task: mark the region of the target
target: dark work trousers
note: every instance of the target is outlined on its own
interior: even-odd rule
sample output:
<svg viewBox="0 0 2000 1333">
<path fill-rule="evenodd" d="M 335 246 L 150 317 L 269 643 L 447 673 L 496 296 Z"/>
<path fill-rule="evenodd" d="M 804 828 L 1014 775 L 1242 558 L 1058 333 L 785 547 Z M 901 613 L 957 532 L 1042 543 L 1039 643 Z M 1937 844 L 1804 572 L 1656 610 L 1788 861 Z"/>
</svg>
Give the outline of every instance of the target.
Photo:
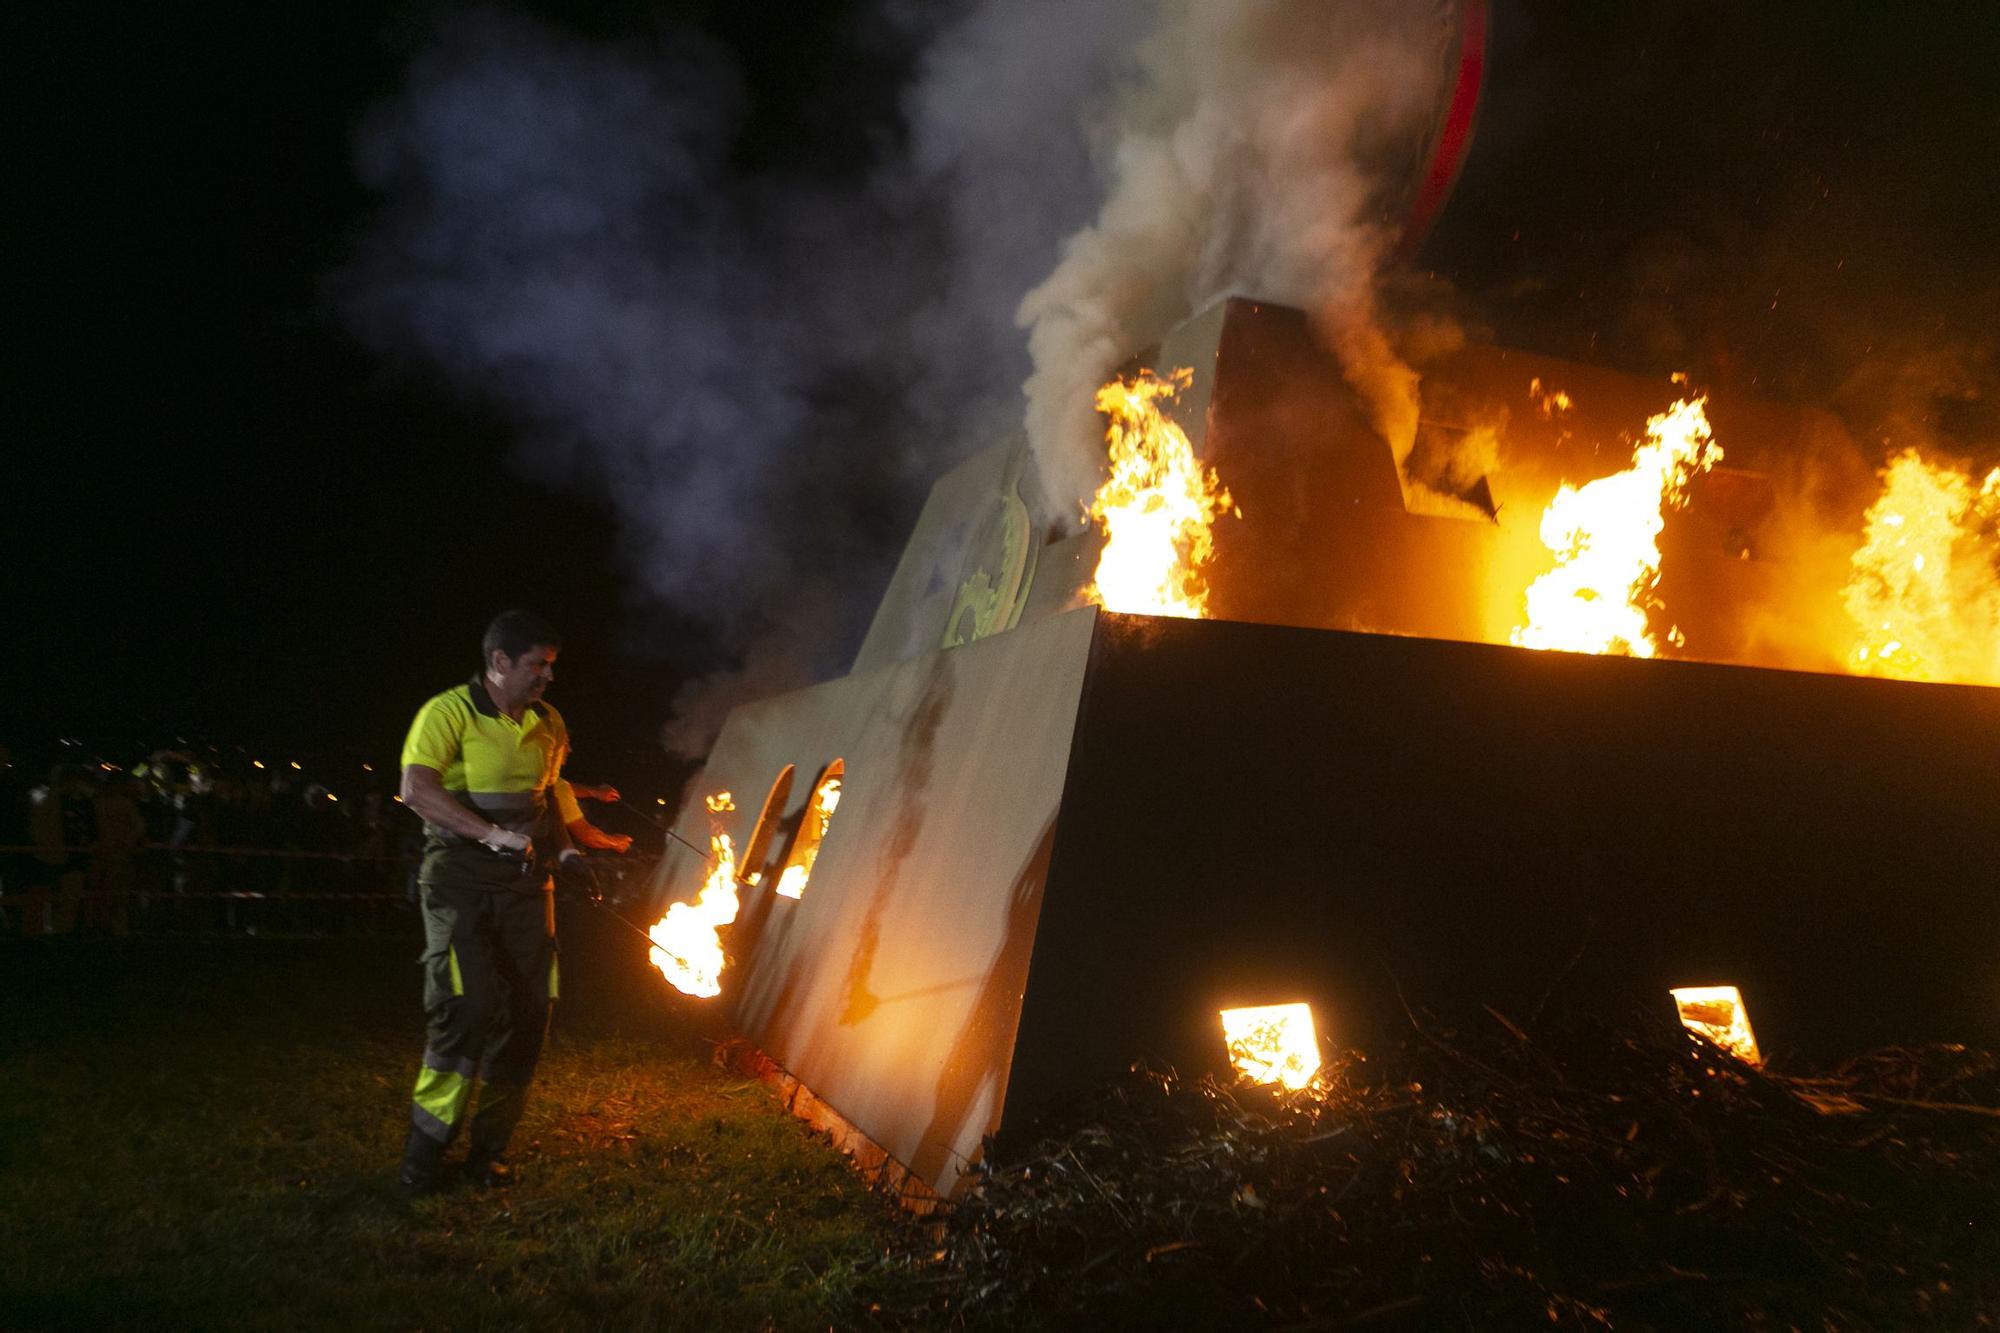
<svg viewBox="0 0 2000 1333">
<path fill-rule="evenodd" d="M 548 889 L 502 890 L 424 885 L 420 891 L 427 946 L 422 957 L 427 1017 L 427 1042 L 414 1094 L 412 1116 L 416 1128 L 444 1145 L 455 1136 L 478 1081 L 482 1086 L 470 1131 L 471 1151 L 490 1155 L 502 1152 L 520 1118 L 559 986 L 552 893 Z"/>
</svg>

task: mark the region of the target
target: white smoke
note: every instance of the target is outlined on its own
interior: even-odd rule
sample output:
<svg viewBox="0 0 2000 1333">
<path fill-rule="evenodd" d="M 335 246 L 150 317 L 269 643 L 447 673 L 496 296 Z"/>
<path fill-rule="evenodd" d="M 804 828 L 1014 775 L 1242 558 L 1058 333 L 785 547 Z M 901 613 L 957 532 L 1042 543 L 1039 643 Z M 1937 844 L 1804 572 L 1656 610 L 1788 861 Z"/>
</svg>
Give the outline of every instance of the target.
<svg viewBox="0 0 2000 1333">
<path fill-rule="evenodd" d="M 838 671 L 853 651 L 924 491 L 943 468 L 1020 424 L 1026 378 L 1030 427 L 1060 516 L 1073 517 L 1102 464 L 1089 395 L 1110 369 L 1216 294 L 1242 289 L 1310 307 L 1353 378 L 1390 403 L 1402 372 L 1374 327 L 1371 276 L 1389 239 L 1374 214 L 1378 154 L 1400 141 L 1435 94 L 1432 7 L 1384 0 L 993 0 L 950 6 L 881 0 L 867 37 L 909 52 L 900 126 L 882 127 L 876 160 L 846 174 L 748 170 L 734 162 L 749 96 L 727 52 L 694 34 L 668 31 L 620 45 L 586 40 L 498 11 L 448 17 L 358 138 L 357 171 L 381 209 L 328 292 L 345 323 L 372 348 L 422 364 L 511 413 L 521 435 L 517 463 L 534 478 L 600 492 L 616 511 L 640 597 L 706 629 L 721 659 L 677 701 L 671 745 L 700 751 L 731 704 Z"/>
<path fill-rule="evenodd" d="M 1441 9 L 1411 0 L 1354 0 L 1337 6 L 1293 0 L 1165 0 L 1141 49 L 1139 76 L 1119 96 L 1099 134 L 1108 191 L 1095 222 L 1067 239 L 1057 269 L 1023 299 L 1017 317 L 1029 334 L 1028 431 L 1045 478 L 1060 499 L 1088 498 L 1097 484 L 1102 452 L 1091 394 L 1119 363 L 1213 299 L 1240 290 L 1309 310 L 1401 462 L 1415 442 L 1417 377 L 1395 354 L 1376 317 L 1374 277 L 1395 239 L 1381 208 L 1408 165 L 1393 158 L 1398 146 L 1413 143 L 1439 93 Z"/>
</svg>

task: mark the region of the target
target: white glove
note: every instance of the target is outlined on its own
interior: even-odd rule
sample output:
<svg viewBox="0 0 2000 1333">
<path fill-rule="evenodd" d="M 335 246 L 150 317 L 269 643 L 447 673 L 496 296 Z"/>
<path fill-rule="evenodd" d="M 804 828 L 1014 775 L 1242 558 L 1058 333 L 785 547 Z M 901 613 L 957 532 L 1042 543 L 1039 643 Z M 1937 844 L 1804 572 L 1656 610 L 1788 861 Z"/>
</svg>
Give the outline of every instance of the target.
<svg viewBox="0 0 2000 1333">
<path fill-rule="evenodd" d="M 532 856 L 532 842 L 527 836 L 496 826 L 491 828 L 487 836 L 480 840 L 482 845 L 499 854 L 517 856 L 525 860 Z"/>
<path fill-rule="evenodd" d="M 583 856 L 583 851 L 574 847 L 570 847 L 562 850 L 558 855 L 558 864 L 567 864 Z"/>
</svg>

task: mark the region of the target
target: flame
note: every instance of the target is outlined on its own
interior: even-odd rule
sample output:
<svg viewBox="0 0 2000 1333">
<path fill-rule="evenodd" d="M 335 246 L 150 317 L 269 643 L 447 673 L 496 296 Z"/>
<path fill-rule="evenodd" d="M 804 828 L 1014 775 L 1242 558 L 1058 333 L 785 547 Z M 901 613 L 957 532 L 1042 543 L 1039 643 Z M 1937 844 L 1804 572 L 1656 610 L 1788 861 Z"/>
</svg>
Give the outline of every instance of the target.
<svg viewBox="0 0 2000 1333">
<path fill-rule="evenodd" d="M 1236 507 L 1213 470 L 1203 470 L 1184 431 L 1161 411 L 1161 400 L 1170 401 L 1192 381 L 1192 369 L 1180 368 L 1163 379 L 1143 370 L 1135 380 L 1117 379 L 1098 390 L 1094 405 L 1108 417 L 1110 472 L 1087 511 L 1106 536 L 1089 599 L 1115 612 L 1193 618 L 1206 617 L 1207 588 L 1201 570 L 1213 557 L 1212 523 L 1217 516 Z"/>
<path fill-rule="evenodd" d="M 694 997 L 712 997 L 720 993 L 720 977 L 726 962 L 718 929 L 735 921 L 740 905 L 735 889 L 735 854 L 731 839 L 714 817 L 735 808 L 730 792 L 725 791 L 704 799 L 711 816 L 710 869 L 694 903 L 674 902 L 648 932 L 655 946 L 650 952 L 650 961 L 676 988 Z"/>
<path fill-rule="evenodd" d="M 1544 513 L 1540 527 L 1541 540 L 1556 556 L 1556 567 L 1536 579 L 1526 591 L 1526 623 L 1512 630 L 1510 642 L 1522 647 L 1650 658 L 1658 651 L 1646 619 L 1661 560 L 1658 543 L 1667 510 L 1685 505 L 1687 484 L 1722 458 L 1722 450 L 1713 443 L 1702 397 L 1682 400 L 1648 420 L 1645 441 L 1635 448 L 1630 468 L 1575 488 L 1565 482 Z"/>
<path fill-rule="evenodd" d="M 1923 459 L 1915 450 L 1904 450 L 1884 468 L 1882 493 L 1867 512 L 1864 544 L 1854 552 L 1842 600 L 1860 635 L 1851 657 L 1857 671 L 1918 681 L 1956 680 L 1971 683 L 2000 683 L 2000 503 L 2000 467 L 1976 485 L 1969 475 Z"/>
<path fill-rule="evenodd" d="M 1681 987 L 1671 991 L 1682 1023 L 1690 1031 L 1700 1035 L 1747 1063 L 1754 1065 L 1761 1064 L 1761 1057 L 1740 991 L 1736 986 Z"/>
<path fill-rule="evenodd" d="M 1278 1005 L 1220 1010 L 1220 1016 L 1231 1064 L 1242 1077 L 1261 1083 L 1278 1083 L 1288 1090 L 1297 1090 L 1308 1083 L 1321 1064 L 1311 1008 L 1305 1002 Z"/>
<path fill-rule="evenodd" d="M 806 814 L 800 837 L 799 848 L 792 863 L 785 868 L 774 891 L 779 895 L 795 899 L 801 898 L 828 827 L 841 795 L 841 781 L 837 778 L 829 778 L 816 789 Z"/>
</svg>

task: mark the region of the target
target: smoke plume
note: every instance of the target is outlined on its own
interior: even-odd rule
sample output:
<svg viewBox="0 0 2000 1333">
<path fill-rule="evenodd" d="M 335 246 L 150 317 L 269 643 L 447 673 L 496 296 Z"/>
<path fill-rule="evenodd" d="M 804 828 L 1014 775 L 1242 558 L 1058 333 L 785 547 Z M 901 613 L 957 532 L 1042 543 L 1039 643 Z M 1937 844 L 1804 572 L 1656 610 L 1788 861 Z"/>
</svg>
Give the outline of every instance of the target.
<svg viewBox="0 0 2000 1333">
<path fill-rule="evenodd" d="M 791 156 L 743 151 L 756 93 L 722 47 L 684 30 L 619 44 L 574 37 L 518 15 L 476 10 L 442 21 L 357 138 L 356 172 L 380 200 L 375 220 L 329 288 L 334 306 L 363 342 L 507 409 L 519 428 L 518 466 L 532 478 L 608 497 L 642 600 L 709 627 L 708 671 L 678 698 L 668 744 L 698 754 L 733 703 L 836 672 L 851 656 L 924 490 L 944 467 L 1022 425 L 1024 405 L 1053 517 L 1075 519 L 1102 467 L 1090 393 L 1114 366 L 1211 298 L 1239 289 L 1309 307 L 1403 457 L 1415 433 L 1414 382 L 1375 321 L 1372 274 L 1389 241 L 1380 221 L 1382 161 L 1435 95 L 1435 7 L 1402 0 L 1324 6 L 1287 0 L 992 1 L 947 7 L 885 0 L 846 31 L 860 71 L 819 91 L 825 103 L 850 104 L 887 68 L 906 82 L 866 131 L 874 151 L 829 168 L 806 145 Z"/>
<path fill-rule="evenodd" d="M 838 363 L 812 348 L 812 335 L 849 349 L 867 336 L 866 318 L 825 285 L 796 281 L 805 257 L 795 224 L 802 211 L 831 232 L 864 229 L 859 202 L 799 196 L 774 209 L 728 169 L 727 152 L 745 107 L 742 87 L 720 51 L 687 34 L 652 49 L 597 47 L 503 14 L 476 14 L 448 22 L 413 64 L 402 95 L 378 111 L 359 139 L 357 171 L 384 199 L 378 220 L 334 292 L 348 323 L 371 345 L 434 366 L 462 388 L 508 406 L 523 426 L 519 466 L 533 478 L 609 496 L 643 596 L 703 617 L 726 647 L 742 651 L 816 602 L 835 604 L 847 593 L 810 572 L 876 556 L 858 545 L 856 506 L 905 482 L 894 453 L 856 448 L 850 427 L 813 398 Z M 784 671 L 759 673 L 785 684 L 810 674 L 816 663 L 801 655 Z M 852 489 L 808 502 L 831 476 L 850 480 Z"/>
<path fill-rule="evenodd" d="M 874 36 L 915 48 L 901 142 L 843 180 L 740 168 L 731 158 L 747 110 L 743 81 L 722 50 L 689 32 L 622 47 L 584 41 L 515 16 L 480 11 L 445 22 L 359 138 L 356 169 L 383 206 L 333 292 L 346 321 L 370 345 L 438 368 L 456 385 L 514 408 L 524 432 L 519 464 L 532 476 L 609 495 L 643 595 L 712 625 L 722 668 L 680 699 L 669 743 L 696 752 L 732 703 L 835 671 L 854 644 L 917 498 L 940 468 L 1020 421 L 1015 388 L 1030 370 L 1012 316 L 1032 321 L 1031 417 L 1059 510 L 1071 513 L 1097 480 L 1089 395 L 1104 371 L 1210 296 L 1238 287 L 1309 302 L 1356 349 L 1357 376 L 1383 374 L 1369 335 L 1367 270 L 1382 241 L 1368 220 L 1359 154 L 1415 103 L 1410 56 L 1390 38 L 1390 5 L 1365 6 L 1336 24 L 1297 6 L 1036 2 L 965 7 L 942 21 L 919 9 L 880 15 Z"/>
<path fill-rule="evenodd" d="M 1084 156 L 1044 151 L 1023 161 L 1021 142 L 1063 142 L 1047 108 L 1074 92 L 1056 82 L 1028 112 L 1004 85 L 988 107 L 1014 106 L 1004 117 L 938 94 L 968 63 L 951 41 L 936 40 L 914 97 L 919 116 L 907 150 L 841 178 L 733 163 L 747 109 L 744 83 L 724 50 L 688 31 L 621 46 L 581 40 L 515 15 L 480 11 L 445 20 L 413 62 L 401 93 L 376 111 L 358 138 L 357 174 L 380 198 L 378 217 L 330 288 L 344 322 L 373 348 L 438 370 L 456 387 L 507 407 L 521 429 L 517 465 L 533 478 L 609 497 L 641 598 L 710 627 L 713 669 L 678 701 L 669 744 L 698 754 L 733 701 L 798 685 L 845 665 L 923 488 L 954 457 L 987 441 L 1023 369 L 1010 309 L 1068 222 L 1050 215 L 1087 206 Z M 1041 6 L 1040 38 L 1054 50 L 1056 5 Z"/>
<path fill-rule="evenodd" d="M 1385 196 L 1397 182 L 1385 165 L 1396 147 L 1411 140 L 1438 96 L 1440 28 L 1434 7 L 1380 0 L 1330 7 L 1277 1 L 1223 5 L 1171 0 L 1141 51 L 1139 74 L 1111 110 L 1103 152 L 1109 175 L 1107 195 L 1094 223 L 1065 241 L 1061 263 L 1019 306 L 1035 368 L 1027 383 L 1029 435 L 1051 489 L 1060 500 L 1092 493 L 1101 454 L 1091 394 L 1118 363 L 1215 298 L 1238 290 L 1303 307 L 1312 315 L 1401 463 L 1415 444 L 1418 377 L 1396 354 L 1377 317 L 1374 277 L 1395 236 L 1384 223 Z"/>
</svg>

